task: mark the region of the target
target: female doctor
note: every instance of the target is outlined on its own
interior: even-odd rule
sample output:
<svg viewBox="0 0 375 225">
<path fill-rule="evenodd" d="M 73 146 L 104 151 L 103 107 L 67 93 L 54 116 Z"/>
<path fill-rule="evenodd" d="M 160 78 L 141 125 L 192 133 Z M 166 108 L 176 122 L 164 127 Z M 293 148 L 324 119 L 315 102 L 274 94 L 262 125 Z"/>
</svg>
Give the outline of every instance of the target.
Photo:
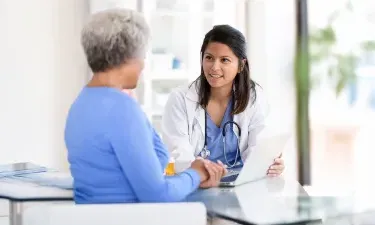
<svg viewBox="0 0 375 225">
<path fill-rule="evenodd" d="M 260 87 L 250 78 L 249 65 L 246 54 L 246 40 L 242 33 L 229 25 L 217 25 L 206 34 L 201 47 L 201 74 L 193 83 L 188 86 L 177 89 L 171 93 L 166 105 L 162 123 L 162 132 L 164 141 L 172 155 L 177 155 L 176 161 L 187 162 L 193 161 L 197 156 L 224 163 L 229 168 L 236 168 L 241 167 L 254 146 L 257 134 L 264 128 L 266 112 L 265 102 Z M 271 176 L 280 175 L 284 169 L 284 163 L 280 155 L 265 173 Z"/>
</svg>

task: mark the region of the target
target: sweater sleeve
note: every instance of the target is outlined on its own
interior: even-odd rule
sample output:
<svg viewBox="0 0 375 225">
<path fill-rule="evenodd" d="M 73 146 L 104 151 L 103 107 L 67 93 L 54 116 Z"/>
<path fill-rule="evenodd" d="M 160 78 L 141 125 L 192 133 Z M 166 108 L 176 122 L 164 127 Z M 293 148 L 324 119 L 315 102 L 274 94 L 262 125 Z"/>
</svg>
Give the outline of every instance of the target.
<svg viewBox="0 0 375 225">
<path fill-rule="evenodd" d="M 140 202 L 174 202 L 183 200 L 185 197 L 198 188 L 200 182 L 200 178 L 197 172 L 191 169 L 172 177 L 166 177 L 160 169 L 160 162 L 154 148 L 153 137 L 153 130 L 148 126 L 148 122 L 141 109 L 137 103 L 128 97 L 126 97 L 114 105 L 108 116 L 107 130 L 107 134 L 113 148 L 115 154 L 120 164 L 125 177 L 128 179 L 137 197 Z"/>
</svg>

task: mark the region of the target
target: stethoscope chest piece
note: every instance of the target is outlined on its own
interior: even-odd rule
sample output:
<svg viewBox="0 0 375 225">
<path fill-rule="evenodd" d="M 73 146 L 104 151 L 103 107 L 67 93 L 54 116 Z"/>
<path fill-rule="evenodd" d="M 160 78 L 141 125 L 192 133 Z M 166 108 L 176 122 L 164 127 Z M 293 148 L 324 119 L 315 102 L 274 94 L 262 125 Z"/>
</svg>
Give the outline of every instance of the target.
<svg viewBox="0 0 375 225">
<path fill-rule="evenodd" d="M 207 148 L 206 146 L 205 146 L 202 151 L 201 153 L 201 157 L 205 159 L 206 159 L 210 156 L 210 152 Z"/>
</svg>

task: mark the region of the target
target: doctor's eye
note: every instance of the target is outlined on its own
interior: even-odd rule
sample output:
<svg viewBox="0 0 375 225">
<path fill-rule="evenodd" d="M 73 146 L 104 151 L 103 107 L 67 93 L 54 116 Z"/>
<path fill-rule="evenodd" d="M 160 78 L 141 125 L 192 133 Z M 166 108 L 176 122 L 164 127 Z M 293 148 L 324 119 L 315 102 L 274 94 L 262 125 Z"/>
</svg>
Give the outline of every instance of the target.
<svg viewBox="0 0 375 225">
<path fill-rule="evenodd" d="M 206 55 L 204 58 L 207 60 L 212 60 L 213 59 L 212 56 Z"/>
<path fill-rule="evenodd" d="M 231 62 L 230 59 L 226 58 L 223 58 L 221 61 L 224 63 L 230 63 Z"/>
</svg>

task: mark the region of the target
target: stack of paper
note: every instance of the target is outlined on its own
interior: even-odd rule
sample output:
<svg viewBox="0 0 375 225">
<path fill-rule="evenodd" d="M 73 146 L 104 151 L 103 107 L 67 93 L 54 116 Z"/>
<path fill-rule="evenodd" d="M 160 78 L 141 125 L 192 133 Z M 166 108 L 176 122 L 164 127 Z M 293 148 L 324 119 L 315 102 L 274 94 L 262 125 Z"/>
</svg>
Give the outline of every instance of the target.
<svg viewBox="0 0 375 225">
<path fill-rule="evenodd" d="M 47 186 L 60 188 L 65 189 L 72 189 L 73 187 L 73 179 L 69 173 L 65 173 L 54 171 L 48 171 L 50 172 L 40 173 L 27 174 L 14 176 L 11 178 L 15 179 L 36 184 L 42 186 Z"/>
<path fill-rule="evenodd" d="M 48 171 L 49 170 L 45 167 L 31 163 L 27 162 L 24 162 L 20 163 L 16 163 L 10 164 L 0 165 L 0 178 L 27 174 L 39 173 Z"/>
</svg>

